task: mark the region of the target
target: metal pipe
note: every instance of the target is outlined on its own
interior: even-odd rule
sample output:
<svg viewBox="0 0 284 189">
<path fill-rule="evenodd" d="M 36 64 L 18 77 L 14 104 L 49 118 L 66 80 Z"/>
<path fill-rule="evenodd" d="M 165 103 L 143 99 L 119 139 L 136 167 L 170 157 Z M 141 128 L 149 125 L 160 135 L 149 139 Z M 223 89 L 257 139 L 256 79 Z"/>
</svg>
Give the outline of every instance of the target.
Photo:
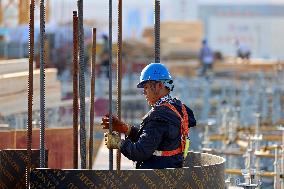
<svg viewBox="0 0 284 189">
<path fill-rule="evenodd" d="M 160 0 L 155 0 L 155 21 L 154 25 L 155 35 L 154 33 L 155 39 L 155 63 L 160 63 Z"/>
<path fill-rule="evenodd" d="M 80 106 L 80 145 L 81 163 L 81 167 L 82 169 L 86 169 L 86 138 L 85 119 L 85 77 L 84 73 L 85 69 L 84 54 L 84 37 L 83 18 L 83 0 L 78 0 L 78 16 L 79 36 L 79 63 L 80 67 L 79 72 L 79 86 Z"/>
<path fill-rule="evenodd" d="M 113 130 L 112 125 L 112 0 L 109 0 L 109 133 L 112 133 Z M 113 170 L 113 150 L 111 149 L 109 149 L 109 170 Z"/>
<path fill-rule="evenodd" d="M 255 142 L 255 146 L 254 148 L 255 150 L 259 150 L 261 137 L 260 130 L 260 113 L 257 112 L 256 114 L 255 112 L 256 122 L 255 134 L 254 138 Z M 255 169 L 256 167 L 256 172 L 259 172 L 260 170 L 259 171 L 260 167 L 260 159 L 258 158 L 256 158 Z"/>
<path fill-rule="evenodd" d="M 274 174 L 275 172 L 274 181 L 274 189 L 280 189 L 280 171 L 282 170 L 279 170 L 279 163 L 278 152 L 278 148 L 275 148 L 275 160 L 273 164 L 274 164 Z"/>
<path fill-rule="evenodd" d="M 73 11 L 73 168 L 76 169 L 78 168 L 78 109 L 79 111 L 78 106 L 78 20 L 77 11 Z"/>
<path fill-rule="evenodd" d="M 119 0 L 118 3 L 118 33 L 117 52 L 117 109 L 118 119 L 121 120 L 121 89 L 122 71 L 122 0 Z M 117 150 L 116 165 L 117 170 L 120 170 L 121 166 L 121 154 L 120 150 Z"/>
<path fill-rule="evenodd" d="M 33 71 L 34 51 L 34 12 L 35 4 L 34 0 L 30 0 L 30 10 L 29 29 L 29 69 L 28 88 L 28 111 L 27 130 L 27 134 L 26 138 L 27 144 L 27 155 L 28 159 L 26 171 L 26 188 L 29 188 L 30 173 L 31 165 L 31 158 L 32 154 L 31 150 L 32 146 L 32 115 L 33 95 Z"/>
<path fill-rule="evenodd" d="M 40 168 L 44 168 L 46 166 L 45 163 L 45 51 L 44 47 L 45 43 L 45 9 L 44 0 L 41 0 L 40 3 Z"/>
<path fill-rule="evenodd" d="M 281 125 L 282 131 L 281 129 L 282 133 L 282 146 L 281 150 L 282 154 L 281 163 L 281 169 L 280 170 L 283 174 L 284 172 L 284 130 L 282 126 Z M 281 182 L 281 187 L 284 188 L 284 182 L 282 179 Z M 284 174 L 283 177 L 284 179 Z"/>
<path fill-rule="evenodd" d="M 90 107 L 90 131 L 89 148 L 89 169 L 92 169 L 93 157 L 93 135 L 94 119 L 95 115 L 94 114 L 94 105 L 95 87 L 95 74 L 96 56 L 96 28 L 93 28 L 93 33 L 92 38 L 93 36 L 92 47 L 92 54 L 91 71 L 91 91 L 90 100 L 91 98 Z"/>
</svg>

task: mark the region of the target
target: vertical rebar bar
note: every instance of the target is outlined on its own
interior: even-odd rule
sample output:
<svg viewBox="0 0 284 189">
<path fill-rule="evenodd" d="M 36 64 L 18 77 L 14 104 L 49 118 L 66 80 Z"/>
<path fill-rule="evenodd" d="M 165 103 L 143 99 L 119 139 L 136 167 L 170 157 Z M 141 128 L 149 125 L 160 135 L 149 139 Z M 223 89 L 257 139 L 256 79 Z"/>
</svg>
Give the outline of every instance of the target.
<svg viewBox="0 0 284 189">
<path fill-rule="evenodd" d="M 113 130 L 112 125 L 112 0 L 109 0 L 109 133 L 112 133 Z M 109 149 L 109 170 L 113 170 L 113 150 L 111 149 Z"/>
<path fill-rule="evenodd" d="M 83 18 L 83 0 L 78 0 L 78 15 L 79 35 L 79 63 L 80 67 L 79 72 L 79 85 L 80 105 L 80 145 L 81 163 L 81 167 L 82 169 L 86 169 L 86 138 L 85 119 L 85 77 L 84 73 L 85 69 L 84 54 L 84 37 Z"/>
<path fill-rule="evenodd" d="M 91 92 L 90 97 L 91 95 L 90 108 L 90 127 L 89 152 L 89 169 L 92 169 L 93 157 L 93 135 L 94 119 L 95 115 L 94 110 L 95 90 L 95 75 L 96 57 L 96 28 L 93 28 L 92 34 L 93 32 L 92 39 L 92 53 L 91 72 Z"/>
<path fill-rule="evenodd" d="M 121 117 L 121 89 L 122 71 L 122 0 L 119 0 L 118 3 L 118 33 L 117 52 L 117 110 L 118 118 L 120 121 Z M 116 162 L 116 166 L 117 170 L 120 170 L 121 166 L 121 153 L 119 149 L 117 151 Z"/>
<path fill-rule="evenodd" d="M 160 0 L 155 0 L 155 19 L 154 28 L 155 34 L 154 32 L 155 44 L 155 63 L 160 63 Z"/>
<path fill-rule="evenodd" d="M 76 169 L 78 168 L 78 22 L 77 11 L 73 11 L 73 168 Z"/>
<path fill-rule="evenodd" d="M 43 168 L 45 167 L 45 47 L 44 49 L 45 43 L 45 9 L 44 0 L 41 0 L 40 3 L 40 167 Z"/>
<path fill-rule="evenodd" d="M 30 173 L 31 165 L 31 158 L 32 154 L 31 150 L 32 146 L 32 115 L 33 95 L 33 71 L 34 51 L 34 12 L 35 4 L 34 0 L 30 0 L 30 9 L 29 28 L 29 69 L 28 88 L 28 110 L 27 129 L 27 134 L 26 138 L 27 144 L 27 161 L 28 159 L 26 170 L 26 188 L 29 188 Z"/>
</svg>

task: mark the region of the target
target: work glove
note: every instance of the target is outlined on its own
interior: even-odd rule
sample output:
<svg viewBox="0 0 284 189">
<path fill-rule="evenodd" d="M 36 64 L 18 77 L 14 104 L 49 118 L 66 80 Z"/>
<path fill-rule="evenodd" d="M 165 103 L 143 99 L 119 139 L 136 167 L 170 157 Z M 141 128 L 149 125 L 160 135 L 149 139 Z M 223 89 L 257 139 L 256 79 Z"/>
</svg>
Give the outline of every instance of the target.
<svg viewBox="0 0 284 189">
<path fill-rule="evenodd" d="M 112 133 L 104 133 L 105 141 L 105 145 L 106 145 L 108 149 L 120 149 L 121 143 L 121 139 L 119 135 Z"/>
<path fill-rule="evenodd" d="M 118 133 L 123 133 L 127 135 L 129 135 L 131 128 L 131 126 L 119 120 L 116 116 L 112 116 L 112 125 L 113 131 L 120 132 Z M 103 129 L 109 129 L 109 116 L 108 114 L 103 117 L 102 118 L 101 124 Z"/>
</svg>

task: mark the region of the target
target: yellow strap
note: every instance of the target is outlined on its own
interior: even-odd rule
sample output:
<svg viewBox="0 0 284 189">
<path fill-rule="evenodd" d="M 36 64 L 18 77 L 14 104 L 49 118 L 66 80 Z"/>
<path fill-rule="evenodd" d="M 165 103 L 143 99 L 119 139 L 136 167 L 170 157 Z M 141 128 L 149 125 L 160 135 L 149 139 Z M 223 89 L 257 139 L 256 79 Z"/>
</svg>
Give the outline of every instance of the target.
<svg viewBox="0 0 284 189">
<path fill-rule="evenodd" d="M 183 156 L 185 160 L 186 156 L 187 157 L 190 145 L 190 139 L 188 138 L 187 137 L 186 142 Z"/>
</svg>

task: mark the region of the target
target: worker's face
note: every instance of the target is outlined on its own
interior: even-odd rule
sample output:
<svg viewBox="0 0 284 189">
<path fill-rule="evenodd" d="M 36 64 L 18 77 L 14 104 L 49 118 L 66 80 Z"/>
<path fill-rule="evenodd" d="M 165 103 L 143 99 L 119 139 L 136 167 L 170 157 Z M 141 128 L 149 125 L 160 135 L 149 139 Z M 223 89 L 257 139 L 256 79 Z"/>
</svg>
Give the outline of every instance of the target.
<svg viewBox="0 0 284 189">
<path fill-rule="evenodd" d="M 148 102 L 149 105 L 154 105 L 157 101 L 159 98 L 159 90 L 160 92 L 159 86 L 159 82 L 151 81 L 147 81 L 144 85 L 144 92 L 143 92 L 147 102 Z"/>
</svg>

